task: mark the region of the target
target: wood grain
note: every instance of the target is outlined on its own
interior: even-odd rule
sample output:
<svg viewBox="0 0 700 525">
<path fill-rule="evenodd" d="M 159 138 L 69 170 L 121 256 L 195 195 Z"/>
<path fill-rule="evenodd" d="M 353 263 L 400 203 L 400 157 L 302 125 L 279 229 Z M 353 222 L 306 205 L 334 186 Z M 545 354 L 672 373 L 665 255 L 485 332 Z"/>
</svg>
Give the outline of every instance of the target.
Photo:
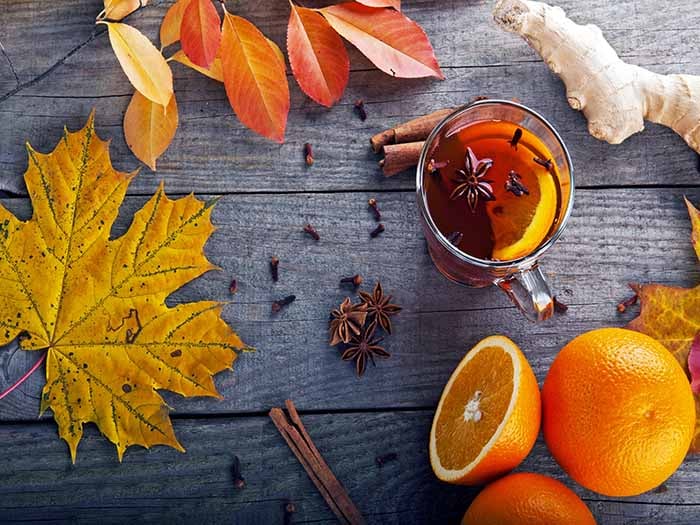
<svg viewBox="0 0 700 525">
<path fill-rule="evenodd" d="M 698 185 L 695 154 L 672 132 L 655 124 L 618 147 L 598 142 L 587 134 L 585 119 L 567 106 L 562 85 L 521 40 L 497 29 L 490 19 L 491 2 L 446 2 L 425 0 L 407 3 L 406 13 L 427 28 L 447 76 L 447 81 L 392 79 L 375 69 L 351 48 L 352 72 L 348 89 L 340 104 L 329 110 L 318 106 L 304 96 L 292 80 L 292 103 L 286 144 L 279 146 L 252 134 L 235 119 L 221 85 L 173 63 L 181 123 L 175 139 L 155 173 L 146 168 L 131 188 L 133 193 L 151 192 L 163 177 L 178 191 L 223 192 L 409 189 L 414 185 L 410 174 L 384 181 L 367 144 L 370 136 L 384 128 L 435 109 L 462 104 L 475 95 L 516 98 L 544 114 L 559 129 L 572 152 L 579 185 Z M 113 138 L 112 154 L 120 168 L 130 170 L 139 164 L 125 145 L 121 125 L 132 89 L 116 62 L 105 34 L 98 35 L 41 80 L 4 99 L 16 87 L 13 75 L 0 75 L 0 119 L 13 125 L 0 128 L 0 190 L 26 194 L 21 178 L 26 165 L 25 140 L 41 151 L 55 146 L 65 124 L 74 129 L 82 126 L 92 106 L 97 108 L 97 128 L 102 136 Z M 656 2 L 627 0 L 614 3 L 596 0 L 582 10 L 575 1 L 560 2 L 580 21 L 600 24 L 622 56 L 659 72 L 682 71 L 700 74 L 700 13 L 688 2 L 676 2 L 673 9 L 659 10 Z M 90 18 L 101 8 L 96 0 L 70 0 L 59 4 L 0 0 L 3 22 L 0 37 L 23 83 L 32 82 L 73 49 L 87 42 L 95 29 Z M 288 9 L 285 2 L 241 2 L 236 10 L 253 21 L 278 44 L 284 45 Z M 128 21 L 156 40 L 159 22 L 170 2 L 159 2 L 135 13 Z M 317 161 L 311 170 L 305 167 L 302 150 L 305 142 L 313 143 Z M 363 123 L 354 113 L 353 102 L 362 97 L 370 117 Z M 477 24 L 479 31 L 465 30 Z"/>
<path fill-rule="evenodd" d="M 434 405 L 449 374 L 466 350 L 487 334 L 503 333 L 514 338 L 526 350 L 540 381 L 559 348 L 580 332 L 601 326 L 625 324 L 635 313 L 618 315 L 614 306 L 631 293 L 626 283 L 655 281 L 689 286 L 700 281 L 700 271 L 689 240 L 690 226 L 682 195 L 700 203 L 700 190 L 620 189 L 579 191 L 571 224 L 542 264 L 561 300 L 570 305 L 568 313 L 536 327 L 524 319 L 497 289 L 473 290 L 452 284 L 438 274 L 430 261 L 416 215 L 413 193 L 381 193 L 379 202 L 387 232 L 372 240 L 368 233 L 376 224 L 367 207 L 368 193 L 276 195 L 233 195 L 223 198 L 215 209 L 213 221 L 219 228 L 205 249 L 213 262 L 223 268 L 191 283 L 173 296 L 173 302 L 209 298 L 232 302 L 223 315 L 257 353 L 244 355 L 236 364 L 236 372 L 220 374 L 216 379 L 226 400 L 166 398 L 182 414 L 264 411 L 292 396 L 302 410 L 427 406 Z M 388 340 L 387 349 L 394 357 L 380 363 L 359 380 L 353 375 L 352 364 L 340 361 L 338 351 L 327 345 L 327 321 L 330 310 L 350 292 L 338 284 L 341 276 L 363 274 L 368 288 L 378 279 L 405 309 L 396 319 L 396 335 Z M 43 374 L 38 374 L 0 404 L 0 420 L 30 420 L 35 417 Z M 21 375 L 37 356 L 21 351 L 13 353 L 0 352 L 0 388 Z M 131 197 L 125 203 L 114 233 L 121 233 L 145 198 Z M 293 292 L 298 300 L 277 315 L 271 313 L 271 302 Z M 280 258 L 279 282 L 273 284 L 268 265 L 272 254 Z M 313 242 L 301 229 L 309 221 L 321 234 L 321 242 Z M 13 198 L 9 203 L 24 217 L 28 216 L 28 202 Z M 235 276 L 240 290 L 232 299 L 227 287 Z"/>
<path fill-rule="evenodd" d="M 49 516 L 54 521 L 102 522 L 153 521 L 283 524 L 283 503 L 292 499 L 298 509 L 292 523 L 320 522 L 333 523 L 333 516 L 266 415 L 209 420 L 185 419 L 175 421 L 175 430 L 187 450 L 185 454 L 163 447 L 129 450 L 119 465 L 113 448 L 93 426 L 87 426 L 75 466 L 71 465 L 64 443 L 57 438 L 53 424 L 36 423 L 30 426 L 0 425 L 4 470 L 0 482 L 0 514 L 4 522 L 33 521 Z M 452 486 L 436 481 L 427 458 L 427 443 L 433 413 L 426 411 L 355 413 L 351 414 L 303 415 L 307 429 L 336 475 L 370 523 L 456 523 L 478 489 Z M 699 457 L 689 458 L 665 484 L 666 491 L 611 502 L 572 483 L 555 464 L 541 441 L 519 470 L 534 470 L 559 478 L 581 495 L 603 525 L 636 518 L 635 523 L 696 523 L 700 517 L 700 498 L 697 492 Z M 234 455 L 239 457 L 246 486 L 241 490 L 234 490 L 231 469 Z M 395 451 L 399 458 L 379 468 L 375 457 Z"/>
<path fill-rule="evenodd" d="M 478 489 L 439 484 L 428 467 L 427 442 L 432 412 L 447 378 L 466 350 L 484 336 L 501 332 L 514 338 L 526 352 L 541 383 L 557 350 L 575 335 L 599 326 L 623 326 L 635 313 L 617 314 L 615 304 L 629 295 L 628 281 L 657 282 L 687 286 L 700 282 L 700 268 L 691 249 L 683 194 L 700 205 L 700 182 L 696 156 L 673 132 L 654 125 L 617 147 L 590 138 L 584 117 L 567 107 L 563 85 L 522 40 L 497 29 L 489 16 L 493 1 L 406 0 L 404 12 L 426 28 L 446 76 L 446 81 L 390 79 L 349 46 L 352 68 L 348 89 L 340 103 L 329 111 L 308 100 L 289 76 L 292 100 L 286 144 L 279 146 L 254 135 L 235 120 L 221 85 L 173 63 L 181 126 L 155 173 L 144 167 L 131 188 L 113 234 L 123 233 L 134 213 L 164 178 L 169 194 L 225 195 L 213 213 L 218 229 L 207 246 L 208 256 L 224 270 L 210 273 L 179 290 L 169 303 L 209 298 L 230 302 L 223 315 L 257 352 L 241 357 L 234 372 L 216 377 L 225 400 L 187 399 L 166 393 L 186 455 L 167 448 L 130 449 L 120 466 L 113 447 L 89 424 L 74 467 L 49 415 L 37 421 L 42 372 L 0 403 L 0 522 L 141 522 L 283 524 L 283 504 L 292 499 L 298 510 L 291 522 L 334 523 L 332 513 L 264 414 L 290 396 L 296 403 L 315 443 L 370 523 L 456 523 Z M 519 99 L 553 122 L 572 152 L 579 191 L 570 226 L 543 264 L 567 313 L 541 325 L 528 324 L 497 289 L 470 290 L 448 283 L 432 267 L 417 220 L 411 172 L 384 179 L 367 144 L 371 135 L 394 124 L 440 108 L 461 104 L 477 95 Z M 26 165 L 26 140 L 42 152 L 55 147 L 64 127 L 80 128 L 94 106 L 98 133 L 112 140 L 111 155 L 116 168 L 132 171 L 139 164 L 123 142 L 122 119 L 133 90 L 117 64 L 103 28 L 93 26 L 102 0 L 0 0 L 0 39 L 7 56 L 0 54 L 0 194 L 9 208 L 28 219 L 31 210 L 22 178 Z M 690 0 L 662 7 L 654 0 L 557 0 L 577 22 L 598 24 L 623 58 L 661 73 L 682 72 L 700 75 L 700 12 Z M 378 278 L 404 308 L 386 348 L 393 354 L 359 380 L 326 341 L 327 313 L 350 292 L 337 281 L 360 272 L 370 287 Z M 566 479 L 540 441 L 522 467 L 562 479 L 585 499 L 601 524 L 695 524 L 700 522 L 700 457 L 689 458 L 660 491 L 618 501 L 587 492 Z M 288 10 L 286 2 L 230 2 L 228 7 L 256 24 L 284 49 Z M 13 383 L 39 355 L 0 347 L 0 390 Z M 159 21 L 172 2 L 155 0 L 127 20 L 156 41 Z M 365 205 L 369 196 L 378 198 L 387 231 L 375 240 L 368 237 L 375 224 Z M 231 469 L 234 454 L 240 458 L 247 487 L 234 490 Z M 278 315 L 270 314 L 271 301 L 295 292 L 297 301 Z M 272 254 L 280 258 L 280 282 L 272 283 L 267 262 Z M 302 152 L 305 142 L 314 144 L 315 165 L 307 169 Z M 323 237 L 316 244 L 300 231 L 310 221 Z M 396 451 L 399 459 L 378 468 L 374 457 Z M 369 119 L 360 122 L 352 105 L 362 97 Z M 232 298 L 227 290 L 232 277 L 239 281 L 239 292 Z M 331 1 L 311 0 L 305 7 L 325 5 Z"/>
</svg>

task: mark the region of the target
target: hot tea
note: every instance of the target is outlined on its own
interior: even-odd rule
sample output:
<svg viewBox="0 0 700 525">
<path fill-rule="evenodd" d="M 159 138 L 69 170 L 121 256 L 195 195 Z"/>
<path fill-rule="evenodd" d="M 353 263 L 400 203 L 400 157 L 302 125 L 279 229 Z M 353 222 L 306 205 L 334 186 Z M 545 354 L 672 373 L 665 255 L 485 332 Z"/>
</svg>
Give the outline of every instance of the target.
<svg viewBox="0 0 700 525">
<path fill-rule="evenodd" d="M 503 120 L 478 120 L 456 130 L 445 130 L 436 138 L 425 163 L 424 183 L 428 210 L 436 226 L 445 237 L 463 252 L 480 259 L 504 261 L 514 260 L 532 253 L 557 230 L 562 208 L 562 192 L 559 172 L 551 152 L 538 137 L 525 128 Z"/>
</svg>

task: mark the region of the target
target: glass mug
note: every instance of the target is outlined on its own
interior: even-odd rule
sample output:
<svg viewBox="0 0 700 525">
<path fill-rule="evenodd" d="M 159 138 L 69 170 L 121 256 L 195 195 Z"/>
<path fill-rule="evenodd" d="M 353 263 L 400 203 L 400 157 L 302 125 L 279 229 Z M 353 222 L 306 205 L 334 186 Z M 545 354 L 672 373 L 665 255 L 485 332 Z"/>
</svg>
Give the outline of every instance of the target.
<svg viewBox="0 0 700 525">
<path fill-rule="evenodd" d="M 472 103 L 457 110 L 439 123 L 428 137 L 422 150 L 417 169 L 417 200 L 422 225 L 431 257 L 438 270 L 451 281 L 471 287 L 482 287 L 496 285 L 504 291 L 518 308 L 532 321 L 540 321 L 550 318 L 554 309 L 554 299 L 549 286 L 538 264 L 540 257 L 556 242 L 567 223 L 573 206 L 574 196 L 574 180 L 571 158 L 561 138 L 554 128 L 538 113 L 520 104 L 504 100 L 486 99 Z M 554 231 L 538 246 L 525 256 L 512 260 L 491 260 L 474 257 L 460 250 L 443 235 L 436 225 L 429 210 L 425 184 L 426 166 L 440 136 L 457 131 L 472 123 L 485 120 L 506 121 L 531 132 L 548 148 L 558 171 L 561 200 L 555 220 Z"/>
</svg>

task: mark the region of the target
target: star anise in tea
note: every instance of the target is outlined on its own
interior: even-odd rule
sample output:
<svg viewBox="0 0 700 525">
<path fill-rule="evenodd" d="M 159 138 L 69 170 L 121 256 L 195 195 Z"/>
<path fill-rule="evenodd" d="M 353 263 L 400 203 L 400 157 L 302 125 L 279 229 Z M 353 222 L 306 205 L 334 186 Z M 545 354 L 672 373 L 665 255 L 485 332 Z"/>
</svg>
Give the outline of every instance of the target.
<svg viewBox="0 0 700 525">
<path fill-rule="evenodd" d="M 359 292 L 362 302 L 366 304 L 368 317 L 373 324 L 379 324 L 386 333 L 391 334 L 391 324 L 390 317 L 400 312 L 402 308 L 395 304 L 391 303 L 392 296 L 385 296 L 382 288 L 381 283 L 377 282 L 371 294 L 364 292 Z"/>
<path fill-rule="evenodd" d="M 456 170 L 458 184 L 449 196 L 452 201 L 465 195 L 471 211 L 475 212 L 480 197 L 489 200 L 494 200 L 493 181 L 484 179 L 486 172 L 490 169 L 493 164 L 493 160 L 489 158 L 477 159 L 472 149 L 467 146 L 467 153 L 465 157 L 465 166 L 466 170 Z"/>
<path fill-rule="evenodd" d="M 367 305 L 363 303 L 356 304 L 352 304 L 350 298 L 346 298 L 339 307 L 331 312 L 331 318 L 329 331 L 330 335 L 330 344 L 333 346 L 341 342 L 348 343 L 353 335 L 359 335 L 365 323 L 367 312 Z"/>
<path fill-rule="evenodd" d="M 368 326 L 362 329 L 360 334 L 352 336 L 350 344 L 345 350 L 342 355 L 342 359 L 346 361 L 355 359 L 357 375 L 362 376 L 369 360 L 376 366 L 375 357 L 384 358 L 389 358 L 390 354 L 381 346 L 378 345 L 383 341 L 383 337 L 375 338 L 376 323 L 370 323 Z"/>
</svg>

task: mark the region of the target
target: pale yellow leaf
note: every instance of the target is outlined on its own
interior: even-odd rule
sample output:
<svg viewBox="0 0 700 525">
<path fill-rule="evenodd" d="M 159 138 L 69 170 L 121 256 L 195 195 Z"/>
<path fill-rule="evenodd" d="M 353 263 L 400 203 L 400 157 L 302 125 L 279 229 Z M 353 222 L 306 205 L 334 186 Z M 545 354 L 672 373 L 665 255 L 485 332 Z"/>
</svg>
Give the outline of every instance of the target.
<svg viewBox="0 0 700 525">
<path fill-rule="evenodd" d="M 173 87 L 172 74 L 169 66 L 160 52 L 140 31 L 126 24 L 106 22 L 101 22 L 108 26 L 110 42 L 124 72 L 134 87 L 145 96 L 151 100 L 166 107 L 173 93 Z"/>
</svg>

